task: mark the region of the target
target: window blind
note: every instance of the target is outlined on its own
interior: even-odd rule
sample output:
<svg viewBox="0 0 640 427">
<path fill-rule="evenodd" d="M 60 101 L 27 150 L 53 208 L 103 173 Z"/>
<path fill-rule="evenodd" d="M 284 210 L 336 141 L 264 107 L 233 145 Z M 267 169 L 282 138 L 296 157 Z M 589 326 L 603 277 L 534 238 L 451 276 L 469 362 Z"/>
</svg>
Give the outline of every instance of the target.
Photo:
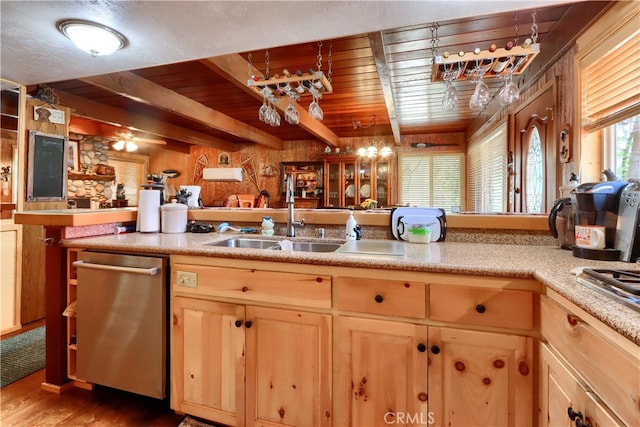
<svg viewBox="0 0 640 427">
<path fill-rule="evenodd" d="M 593 131 L 640 113 L 640 56 L 640 29 L 637 25 L 639 19 L 633 19 L 616 32 L 614 36 L 602 39 L 599 45 L 592 50 L 593 53 L 581 58 L 580 63 L 583 98 L 583 112 L 584 124 L 586 131 Z"/>
<path fill-rule="evenodd" d="M 138 202 L 138 192 L 141 187 L 139 186 L 146 182 L 146 158 L 127 158 L 113 157 L 109 156 L 109 165 L 114 167 L 117 183 L 124 183 L 125 196 L 128 201 L 129 206 L 137 206 Z"/>
<path fill-rule="evenodd" d="M 425 206 L 442 208 L 449 213 L 452 207 L 461 208 L 463 199 L 464 155 L 460 153 L 448 153 L 446 154 L 426 154 L 422 155 L 400 154 L 399 161 L 400 183 L 399 200 L 400 204 L 412 206 Z"/>
<path fill-rule="evenodd" d="M 468 165 L 467 170 L 467 193 L 467 209 L 478 212 L 506 212 L 506 176 L 507 136 L 506 123 L 470 147 L 467 156 Z"/>
</svg>

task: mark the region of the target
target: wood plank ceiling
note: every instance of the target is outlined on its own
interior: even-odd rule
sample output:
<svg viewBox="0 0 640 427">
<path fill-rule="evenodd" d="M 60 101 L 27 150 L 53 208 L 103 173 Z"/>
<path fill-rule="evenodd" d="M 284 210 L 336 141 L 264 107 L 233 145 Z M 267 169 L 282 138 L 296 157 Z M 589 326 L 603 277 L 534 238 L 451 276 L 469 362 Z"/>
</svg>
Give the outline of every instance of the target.
<svg viewBox="0 0 640 427">
<path fill-rule="evenodd" d="M 252 142 L 281 150 L 283 141 L 320 139 L 330 145 L 337 145 L 340 138 L 366 137 L 388 135 L 398 143 L 403 136 L 436 132 L 464 132 L 479 113 L 471 111 L 468 106 L 474 87 L 470 82 L 454 82 L 459 94 L 459 103 L 453 111 L 445 111 L 440 104 L 446 87 L 442 82 L 431 82 L 432 44 L 437 34 L 437 53 L 486 49 L 493 43 L 502 47 L 517 36 L 520 43 L 531 35 L 532 11 L 522 11 L 439 23 L 437 33 L 433 32 L 433 23 L 341 38 L 322 42 L 322 70 L 327 74 L 330 60 L 333 93 L 324 96 L 319 102 L 325 117 L 321 122 L 311 119 L 306 112 L 310 99 L 306 96 L 298 102 L 301 125 L 289 125 L 283 119 L 280 127 L 271 127 L 257 119 L 262 99 L 245 86 L 249 75 L 249 55 L 254 74 L 261 76 L 266 72 L 265 52 L 243 52 L 226 56 L 172 64 L 82 79 L 47 83 L 60 96 L 60 103 L 71 107 L 74 115 L 103 123 L 121 125 L 168 141 L 166 148 L 184 149 L 184 144 L 196 144 L 233 150 L 242 142 Z M 540 61 L 550 60 L 610 2 L 584 2 L 536 10 L 537 31 L 542 53 L 549 48 L 553 50 L 539 55 Z M 291 71 L 317 69 L 318 43 L 314 42 L 269 48 L 269 69 L 272 74 L 281 73 L 285 68 Z M 501 78 L 485 80 L 492 93 L 496 93 L 504 82 Z M 354 120 L 368 126 L 375 115 L 376 126 L 354 127 Z M 286 107 L 284 100 L 279 106 Z"/>
</svg>

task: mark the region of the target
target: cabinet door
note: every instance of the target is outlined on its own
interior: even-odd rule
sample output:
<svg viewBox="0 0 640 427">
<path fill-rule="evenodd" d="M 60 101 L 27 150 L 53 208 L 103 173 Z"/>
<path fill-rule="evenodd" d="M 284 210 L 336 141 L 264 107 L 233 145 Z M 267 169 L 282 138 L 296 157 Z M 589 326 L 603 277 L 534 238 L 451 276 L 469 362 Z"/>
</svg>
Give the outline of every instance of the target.
<svg viewBox="0 0 640 427">
<path fill-rule="evenodd" d="M 246 382 L 246 426 L 332 426 L 331 389 L 331 317 L 327 315 L 288 310 L 253 307 L 247 307 L 246 338 L 247 363 Z"/>
<path fill-rule="evenodd" d="M 369 198 L 374 198 L 373 190 L 375 192 L 375 181 L 373 180 L 375 161 L 367 159 L 359 160 L 358 171 L 359 178 L 358 198 L 355 204 L 360 204 Z"/>
<path fill-rule="evenodd" d="M 429 332 L 429 411 L 437 426 L 492 426 L 531 426 L 534 414 L 532 409 L 533 389 L 533 339 L 529 337 L 444 328 L 430 327 Z"/>
<path fill-rule="evenodd" d="M 378 207 L 391 205 L 391 182 L 390 178 L 391 174 L 390 168 L 392 163 L 388 160 L 380 160 L 376 162 L 375 177 L 375 193 L 371 197 L 378 201 Z"/>
<path fill-rule="evenodd" d="M 338 317 L 337 322 L 337 336 L 335 342 L 338 347 L 335 351 L 337 367 L 336 397 L 335 401 L 337 426 L 387 426 L 391 424 L 404 425 L 424 425 L 431 424 L 427 410 L 427 355 L 426 346 L 427 326 L 408 323 L 346 317 Z"/>
<path fill-rule="evenodd" d="M 598 398 L 594 393 L 585 391 L 576 376 L 567 368 L 547 345 L 542 344 L 540 355 L 540 388 L 539 395 L 540 399 L 539 422 L 540 427 L 558 427 L 562 426 L 571 427 L 577 425 L 576 420 L 580 419 L 584 425 L 591 425 L 592 427 L 617 426 L 623 425 Z M 573 421 L 568 415 L 573 412 Z"/>
<path fill-rule="evenodd" d="M 340 178 L 341 174 L 341 164 L 336 162 L 329 163 L 325 163 L 325 177 L 324 204 L 327 206 L 343 206 L 342 201 L 344 196 L 341 189 L 342 183 Z"/>
<path fill-rule="evenodd" d="M 244 426 L 244 329 L 242 323 L 244 316 L 244 306 L 178 297 L 174 297 L 172 301 L 173 324 L 172 328 L 171 401 L 172 409 L 232 426 Z"/>
</svg>

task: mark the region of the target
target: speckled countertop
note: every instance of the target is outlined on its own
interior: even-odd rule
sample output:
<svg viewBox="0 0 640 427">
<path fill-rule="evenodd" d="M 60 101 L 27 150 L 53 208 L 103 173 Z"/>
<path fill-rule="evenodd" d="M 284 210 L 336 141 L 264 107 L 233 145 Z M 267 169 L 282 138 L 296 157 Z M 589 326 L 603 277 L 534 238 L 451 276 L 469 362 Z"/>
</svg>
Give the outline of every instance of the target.
<svg viewBox="0 0 640 427">
<path fill-rule="evenodd" d="M 578 267 L 635 268 L 633 264 L 618 262 L 602 262 L 573 257 L 571 253 L 558 247 L 541 246 L 447 242 L 420 244 L 405 243 L 403 256 L 278 251 L 255 249 L 231 248 L 206 245 L 234 237 L 231 233 L 192 234 L 132 233 L 65 240 L 63 245 L 89 249 L 170 254 L 209 256 L 311 264 L 413 271 L 483 275 L 522 278 L 535 278 L 606 324 L 636 344 L 640 346 L 640 313 L 633 310 L 583 286 L 575 283 L 570 274 L 571 270 Z M 261 237 L 252 235 L 244 237 Z"/>
</svg>

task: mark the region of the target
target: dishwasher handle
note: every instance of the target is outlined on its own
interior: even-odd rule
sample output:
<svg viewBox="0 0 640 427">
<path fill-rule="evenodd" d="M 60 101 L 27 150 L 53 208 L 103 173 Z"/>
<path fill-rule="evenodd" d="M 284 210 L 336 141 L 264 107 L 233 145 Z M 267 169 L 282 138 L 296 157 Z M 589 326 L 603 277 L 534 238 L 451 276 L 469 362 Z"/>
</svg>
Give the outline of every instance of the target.
<svg viewBox="0 0 640 427">
<path fill-rule="evenodd" d="M 156 267 L 148 268 L 144 268 L 128 267 L 111 265 L 99 264 L 88 263 L 83 261 L 75 261 L 72 265 L 77 268 L 85 268 L 89 269 L 110 271 L 119 272 L 123 272 L 136 274 L 140 274 L 153 276 L 159 273 L 160 269 Z"/>
</svg>

